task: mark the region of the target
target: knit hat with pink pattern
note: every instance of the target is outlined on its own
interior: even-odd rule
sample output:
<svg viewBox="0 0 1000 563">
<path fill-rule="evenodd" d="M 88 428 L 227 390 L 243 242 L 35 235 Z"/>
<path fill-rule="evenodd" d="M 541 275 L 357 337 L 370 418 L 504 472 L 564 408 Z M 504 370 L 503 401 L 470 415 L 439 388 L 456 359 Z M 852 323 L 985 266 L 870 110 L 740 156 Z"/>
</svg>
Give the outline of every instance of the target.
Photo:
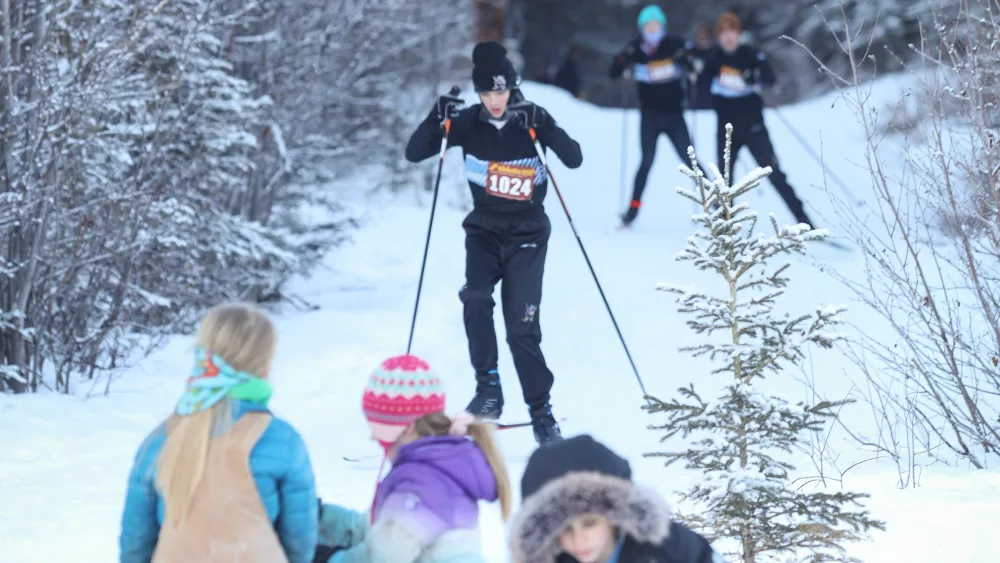
<svg viewBox="0 0 1000 563">
<path fill-rule="evenodd" d="M 395 426 L 407 426 L 422 416 L 445 411 L 445 393 L 439 377 L 432 372 L 426 361 L 411 355 L 404 355 L 390 358 L 381 363 L 371 375 L 364 391 L 362 402 L 362 409 L 369 422 Z"/>
</svg>

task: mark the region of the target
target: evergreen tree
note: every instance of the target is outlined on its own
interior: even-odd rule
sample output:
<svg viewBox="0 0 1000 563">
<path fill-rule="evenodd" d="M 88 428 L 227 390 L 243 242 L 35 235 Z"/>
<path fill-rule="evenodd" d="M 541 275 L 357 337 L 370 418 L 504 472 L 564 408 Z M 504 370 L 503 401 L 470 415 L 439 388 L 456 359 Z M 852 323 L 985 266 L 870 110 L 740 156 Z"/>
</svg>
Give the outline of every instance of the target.
<svg viewBox="0 0 1000 563">
<path fill-rule="evenodd" d="M 698 269 L 720 275 L 727 289 L 722 296 L 664 286 L 657 288 L 677 295 L 681 311 L 692 316 L 687 325 L 697 333 L 710 337 L 721 331 L 725 339 L 680 349 L 697 357 L 706 356 L 718 365 L 711 373 L 732 376 L 719 399 L 705 402 L 692 385 L 679 390 L 680 398 L 667 402 L 650 397 L 649 413 L 666 413 L 667 423 L 652 428 L 666 430 L 664 441 L 679 434 L 689 440 L 686 450 L 646 455 L 666 458 L 668 465 L 680 461 L 705 478 L 682 496 L 698 507 L 698 515 L 685 519 L 709 538 L 736 540 L 735 554 L 745 563 L 765 561 L 855 561 L 844 552 L 843 543 L 862 539 L 871 528 L 883 529 L 883 523 L 871 519 L 859 502 L 868 495 L 846 492 L 806 492 L 790 488 L 789 474 L 795 467 L 784 458 L 796 449 L 803 433 L 819 431 L 843 402 L 821 402 L 815 405 L 795 404 L 757 388 L 756 382 L 802 360 L 804 347 L 811 343 L 829 349 L 841 336 L 832 331 L 843 308 L 829 307 L 798 315 L 778 314 L 774 310 L 788 283 L 788 263 L 773 265 L 774 259 L 787 254 L 804 253 L 808 242 L 821 239 L 827 234 L 803 224 L 780 227 L 773 214 L 769 216 L 774 236 L 755 235 L 758 218 L 746 202 L 734 201 L 754 189 L 772 170 L 758 168 L 734 185 L 712 165 L 713 181 L 706 178 L 690 148 L 692 167 L 681 170 L 695 182 L 695 190 L 677 189 L 681 195 L 696 202 L 705 212 L 693 218 L 701 227 L 676 259 L 693 262 Z M 727 124 L 726 163 L 730 160 L 731 126 Z"/>
</svg>

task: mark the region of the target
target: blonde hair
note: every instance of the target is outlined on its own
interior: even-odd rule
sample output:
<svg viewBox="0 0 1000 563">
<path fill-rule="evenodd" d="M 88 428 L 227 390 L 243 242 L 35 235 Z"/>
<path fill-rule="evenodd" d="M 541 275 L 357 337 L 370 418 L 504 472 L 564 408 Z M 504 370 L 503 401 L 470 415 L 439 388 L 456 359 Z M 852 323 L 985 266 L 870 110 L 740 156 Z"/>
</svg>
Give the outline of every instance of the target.
<svg viewBox="0 0 1000 563">
<path fill-rule="evenodd" d="M 512 501 L 512 491 L 506 464 L 497 446 L 491 426 L 481 422 L 475 422 L 468 425 L 468 434 L 483 452 L 494 475 L 497 485 L 498 497 L 501 507 L 502 517 L 505 522 L 509 519 Z M 421 417 L 412 424 L 416 434 L 421 437 L 438 436 L 444 436 L 449 435 L 453 420 L 443 413 L 432 413 Z"/>
<path fill-rule="evenodd" d="M 169 432 L 159 457 L 155 482 L 158 490 L 164 499 L 167 521 L 176 526 L 181 524 L 187 515 L 204 472 L 211 439 L 227 431 L 232 423 L 229 401 L 224 399 L 207 409 L 188 416 L 172 415 L 168 421 Z M 218 306 L 209 311 L 201 322 L 196 345 L 222 357 L 235 369 L 263 378 L 268 377 L 276 346 L 276 330 L 269 316 L 263 311 L 251 305 L 236 303 Z"/>
</svg>

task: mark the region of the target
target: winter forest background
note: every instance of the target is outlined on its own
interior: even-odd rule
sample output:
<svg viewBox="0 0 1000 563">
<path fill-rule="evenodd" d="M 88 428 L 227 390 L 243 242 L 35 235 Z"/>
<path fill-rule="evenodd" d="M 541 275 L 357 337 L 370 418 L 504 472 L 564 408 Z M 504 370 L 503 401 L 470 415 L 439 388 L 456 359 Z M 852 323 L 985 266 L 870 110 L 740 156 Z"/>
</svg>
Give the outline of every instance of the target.
<svg viewBox="0 0 1000 563">
<path fill-rule="evenodd" d="M 0 389 L 19 393 L 45 387 L 67 391 L 72 373 L 91 378 L 156 345 L 156 336 L 187 330 L 199 310 L 225 299 L 278 300 L 283 280 L 306 270 L 351 231 L 351 217 L 336 213 L 341 190 L 426 189 L 430 178 L 417 179 L 396 150 L 445 84 L 465 79 L 479 10 L 480 30 L 496 24 L 527 75 L 557 61 L 571 41 L 582 46 L 581 66 L 587 99 L 599 104 L 621 104 L 621 87 L 604 78 L 608 62 L 634 31 L 634 17 L 644 2 L 625 0 L 440 0 L 428 3 L 393 0 L 271 1 L 179 0 L 64 2 L 1 0 L 3 42 L 0 46 L 0 258 Z M 800 100 L 832 88 L 807 50 L 781 37 L 786 34 L 800 41 L 836 73 L 851 67 L 830 30 L 841 18 L 841 0 L 780 2 L 663 1 L 672 33 L 691 36 L 698 22 L 711 21 L 724 8 L 740 12 L 750 39 L 770 54 L 781 79 L 771 94 L 778 103 Z M 959 0 L 844 2 L 857 54 L 869 50 L 884 69 L 897 70 L 917 56 L 910 44 L 961 17 Z M 362 171 L 381 170 L 366 185 L 335 184 Z M 504 18 L 482 25 L 483 7 L 503 10 Z"/>
<path fill-rule="evenodd" d="M 0 357 L 0 391 L 18 393 L 46 388 L 69 393 L 73 381 L 92 381 L 142 357 L 168 335 L 188 331 L 199 312 L 223 300 L 285 301 L 308 307 L 282 292 L 283 281 L 310 268 L 330 249 L 350 236 L 354 219 L 341 211 L 337 200 L 349 191 L 429 190 L 428 171 L 404 165 L 398 149 L 438 92 L 468 76 L 470 44 L 485 34 L 500 33 L 526 66 L 553 59 L 570 40 L 584 45 L 586 86 L 593 98 L 613 103 L 615 84 L 597 79 L 629 34 L 640 2 L 535 0 L 502 2 L 376 0 L 272 1 L 191 0 L 59 2 L 0 0 L 3 33 L 0 48 Z M 740 2 L 664 2 L 674 33 L 685 34 L 726 6 L 743 14 L 750 37 L 775 58 L 783 100 L 799 100 L 831 88 L 862 89 L 874 70 L 910 72 L 931 67 L 947 72 L 962 88 L 936 81 L 923 99 L 902 100 L 879 120 L 866 116 L 865 99 L 855 98 L 872 142 L 858 150 L 890 205 L 894 183 L 937 198 L 894 210 L 895 219 L 910 236 L 896 264 L 877 258 L 889 288 L 906 288 L 907 304 L 889 303 L 871 285 L 870 304 L 890 317 L 905 306 L 926 323 L 911 352 L 945 379 L 925 390 L 949 421 L 949 430 L 928 425 L 957 452 L 982 465 L 1000 443 L 997 417 L 977 402 L 1000 392 L 996 368 L 1000 345 L 1000 292 L 997 284 L 998 232 L 995 151 L 996 3 L 940 0 L 900 3 L 889 0 L 773 3 L 749 0 Z M 918 114 L 940 136 L 913 137 L 912 154 L 931 154 L 901 180 L 880 167 L 877 135 L 919 129 Z M 982 323 L 960 323 L 960 313 L 933 307 L 936 299 L 955 304 L 955 291 L 918 268 L 928 252 L 967 288 Z M 941 237 L 962 242 L 958 256 L 935 256 Z M 484 22 L 483 7 L 506 7 L 505 18 Z M 874 259 L 878 250 L 870 233 L 859 233 Z M 897 365 L 899 375 L 910 379 L 909 368 Z M 963 383 L 972 374 L 975 391 Z"/>
<path fill-rule="evenodd" d="M 811 56 L 782 37 L 790 36 L 801 42 L 823 62 L 839 73 L 850 69 L 849 59 L 833 40 L 829 27 L 843 29 L 842 9 L 846 12 L 856 36 L 853 46 L 859 53 L 869 51 L 874 54 L 880 71 L 900 71 L 903 61 L 912 60 L 911 44 L 920 45 L 922 33 L 934 35 L 938 25 L 951 26 L 961 18 L 960 7 L 967 3 L 960 0 L 783 0 L 679 0 L 658 3 L 668 16 L 668 32 L 693 40 L 696 27 L 702 23 L 714 26 L 715 17 L 727 9 L 734 12 L 742 19 L 745 40 L 767 52 L 780 81 L 768 94 L 773 103 L 787 103 L 817 95 L 830 90 L 830 82 L 818 69 Z M 621 106 L 623 93 L 618 84 L 605 79 L 610 60 L 634 34 L 634 22 L 639 11 L 647 2 L 639 0 L 493 0 L 493 4 L 509 3 L 509 15 L 505 23 L 507 35 L 522 46 L 528 75 L 539 72 L 563 54 L 568 44 L 579 44 L 587 100 L 602 105 Z"/>
<path fill-rule="evenodd" d="M 462 66 L 473 36 L 473 14 L 465 0 L 281 1 L 188 0 L 60 2 L 34 0 L 1 0 L 3 42 L 0 48 L 0 353 L 0 391 L 68 390 L 72 373 L 90 378 L 156 346 L 158 336 L 189 330 L 195 317 L 208 306 L 232 299 L 279 300 L 282 281 L 307 270 L 350 231 L 351 218 L 336 214 L 339 190 L 324 188 L 368 168 L 382 168 L 374 183 L 349 189 L 372 190 L 402 186 L 400 148 L 445 78 Z"/>
</svg>

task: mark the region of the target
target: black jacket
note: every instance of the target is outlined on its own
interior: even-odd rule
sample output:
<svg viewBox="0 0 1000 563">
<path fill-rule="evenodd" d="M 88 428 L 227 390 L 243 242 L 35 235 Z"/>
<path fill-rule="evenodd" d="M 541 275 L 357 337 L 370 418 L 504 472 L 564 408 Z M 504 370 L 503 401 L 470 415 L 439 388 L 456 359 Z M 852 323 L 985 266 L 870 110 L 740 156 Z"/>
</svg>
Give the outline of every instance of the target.
<svg viewBox="0 0 1000 563">
<path fill-rule="evenodd" d="M 763 101 L 759 92 L 759 85 L 769 86 L 775 84 L 775 75 L 765 55 L 757 49 L 742 44 L 732 53 L 725 52 L 721 47 L 717 47 L 707 61 L 703 72 L 712 77 L 711 88 L 715 109 L 721 121 L 730 121 L 741 123 L 754 123 L 763 121 Z"/>
<path fill-rule="evenodd" d="M 688 58 L 685 47 L 685 41 L 676 37 L 668 35 L 662 39 L 655 52 L 648 54 L 641 48 L 641 39 L 635 39 L 626 48 L 624 52 L 616 56 L 612 61 L 609 71 L 610 78 L 619 78 L 628 66 L 632 66 L 632 77 L 637 83 L 640 106 L 642 110 L 666 113 L 680 113 L 684 112 L 687 75 L 693 70 Z"/>
<path fill-rule="evenodd" d="M 655 490 L 631 482 L 631 467 L 627 461 L 587 435 L 579 435 L 537 449 L 529 460 L 521 479 L 522 505 L 511 523 L 509 543 L 512 563 L 577 563 L 567 554 L 554 555 L 562 532 L 573 518 L 589 514 L 599 514 L 627 533 L 617 563 L 712 563 L 714 552 L 705 538 L 672 519 L 671 511 L 664 499 Z"/>
<path fill-rule="evenodd" d="M 447 147 L 463 147 L 467 181 L 473 197 L 474 210 L 501 215 L 518 216 L 544 213 L 543 203 L 547 190 L 547 173 L 538 156 L 528 132 L 518 120 L 510 119 L 498 129 L 491 121 L 490 115 L 481 103 L 462 110 L 453 118 Z M 568 168 L 578 168 L 582 163 L 582 154 L 579 144 L 557 125 L 554 119 L 546 111 L 544 122 L 536 128 L 537 137 L 543 149 L 551 149 Z M 443 131 L 433 110 L 411 136 L 405 151 L 406 158 L 411 162 L 419 162 L 439 153 Z M 520 92 L 516 91 L 511 94 L 511 104 L 521 98 Z"/>
</svg>

